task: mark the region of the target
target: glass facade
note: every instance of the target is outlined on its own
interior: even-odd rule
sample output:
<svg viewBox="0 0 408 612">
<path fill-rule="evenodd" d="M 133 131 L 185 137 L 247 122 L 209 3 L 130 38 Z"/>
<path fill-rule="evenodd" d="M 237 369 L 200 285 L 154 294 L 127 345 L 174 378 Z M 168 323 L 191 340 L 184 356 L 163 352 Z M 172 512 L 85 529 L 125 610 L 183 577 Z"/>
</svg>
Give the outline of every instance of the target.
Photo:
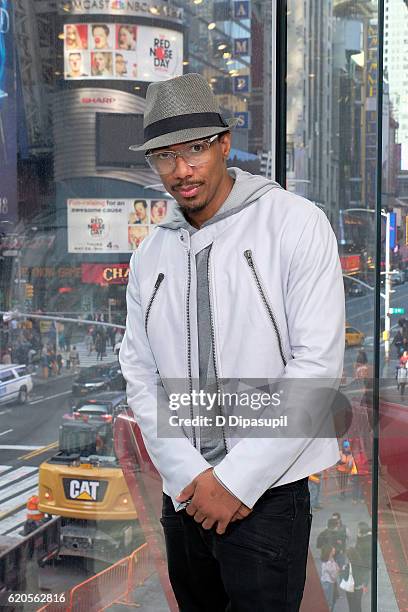
<svg viewBox="0 0 408 612">
<path fill-rule="evenodd" d="M 95 610 L 120 602 L 156 612 L 177 609 L 167 576 L 161 524 L 161 484 L 137 430 L 127 420 L 125 388 L 117 357 L 125 326 L 127 281 L 131 254 L 158 223 L 167 218 L 174 204 L 140 153 L 129 152 L 129 146 L 143 142 L 142 120 L 147 85 L 189 72 L 199 72 L 207 79 L 225 116 L 238 118 L 228 165 L 276 179 L 290 191 L 308 198 L 325 212 L 337 237 L 346 297 L 346 341 L 342 391 L 349 403 L 338 441 L 344 463 L 309 478 L 313 517 L 303 610 L 377 610 L 381 612 L 408 610 L 407 428 L 403 351 L 408 349 L 407 295 L 405 281 L 408 276 L 408 188 L 404 61 L 408 51 L 408 2 L 397 0 L 289 0 L 285 3 L 261 0 L 139 2 L 98 0 L 0 0 L 0 439 L 0 562 L 1 591 L 19 593 L 38 595 L 36 609 L 73 609 L 85 600 Z M 365 587 L 352 594 L 321 581 L 324 549 L 333 542 L 339 567 L 349 555 L 357 560 Z"/>
</svg>

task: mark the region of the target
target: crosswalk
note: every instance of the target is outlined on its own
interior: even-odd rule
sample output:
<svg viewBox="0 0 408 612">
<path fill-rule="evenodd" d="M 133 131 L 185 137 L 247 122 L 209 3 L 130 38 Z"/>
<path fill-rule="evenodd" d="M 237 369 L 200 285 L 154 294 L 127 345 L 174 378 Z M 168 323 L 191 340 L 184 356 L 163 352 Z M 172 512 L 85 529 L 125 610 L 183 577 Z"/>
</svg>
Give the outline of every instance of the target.
<svg viewBox="0 0 408 612">
<path fill-rule="evenodd" d="M 38 493 L 38 467 L 28 466 L 21 466 L 17 468 L 10 465 L 0 465 L 0 536 L 5 535 L 16 537 L 22 537 L 21 533 L 26 517 L 26 511 L 25 506 L 29 498 L 33 495 Z"/>
<path fill-rule="evenodd" d="M 111 346 L 106 346 L 106 357 L 105 355 L 102 360 L 96 360 L 97 354 L 94 350 L 90 355 L 84 342 L 80 342 L 75 345 L 79 354 L 80 366 L 82 368 L 103 364 L 117 363 L 118 359 L 113 351 Z"/>
</svg>

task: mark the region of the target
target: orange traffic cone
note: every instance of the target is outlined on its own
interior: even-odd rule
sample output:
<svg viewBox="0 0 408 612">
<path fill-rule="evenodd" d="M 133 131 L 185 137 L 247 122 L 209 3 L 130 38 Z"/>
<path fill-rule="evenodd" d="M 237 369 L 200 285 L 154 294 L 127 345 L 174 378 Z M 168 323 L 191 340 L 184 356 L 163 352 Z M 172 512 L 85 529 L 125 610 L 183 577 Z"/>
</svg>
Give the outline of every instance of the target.
<svg viewBox="0 0 408 612">
<path fill-rule="evenodd" d="M 41 523 L 45 517 L 44 513 L 41 512 L 38 507 L 39 503 L 39 498 L 36 494 L 27 500 L 27 508 L 26 521 L 24 527 L 24 535 L 27 535 L 39 527 Z"/>
</svg>

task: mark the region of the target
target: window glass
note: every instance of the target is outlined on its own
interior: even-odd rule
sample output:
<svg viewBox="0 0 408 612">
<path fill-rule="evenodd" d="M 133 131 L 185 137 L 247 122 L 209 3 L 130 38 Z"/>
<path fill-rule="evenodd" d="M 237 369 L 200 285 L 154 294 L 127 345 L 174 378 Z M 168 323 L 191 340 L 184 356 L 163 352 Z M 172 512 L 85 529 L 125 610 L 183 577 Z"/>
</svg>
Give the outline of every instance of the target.
<svg viewBox="0 0 408 612">
<path fill-rule="evenodd" d="M 347 327 L 343 378 L 340 390 L 349 400 L 353 417 L 340 433 L 339 442 L 340 459 L 339 464 L 309 479 L 313 516 L 311 540 L 310 570 L 317 573 L 321 582 L 313 593 L 307 590 L 305 597 L 311 610 L 321 600 L 333 609 L 352 597 L 340 588 L 341 570 L 355 556 L 365 575 L 356 577 L 365 609 L 370 608 L 371 530 L 372 435 L 367 419 L 366 390 L 373 374 L 374 324 L 374 284 L 371 279 L 374 272 L 375 244 L 376 116 L 377 89 L 376 56 L 378 41 L 377 8 L 375 3 L 347 2 L 322 2 L 306 3 L 290 0 L 288 6 L 287 50 L 288 54 L 286 143 L 293 160 L 286 170 L 286 185 L 289 190 L 307 197 L 323 210 L 330 221 L 337 238 L 345 286 Z M 325 543 L 336 541 L 335 559 L 339 571 L 334 580 L 327 575 Z M 360 526 L 367 525 L 363 540 Z M 389 584 L 389 577 L 384 572 L 383 582 Z"/>
<path fill-rule="evenodd" d="M 276 46 L 277 23 L 284 23 L 281 4 L 264 0 L 144 2 L 0 2 L 0 377 L 0 383 L 15 378 L 1 367 L 19 363 L 18 377 L 30 374 L 18 399 L 29 406 L 5 411 L 0 449 L 0 543 L 15 544 L 41 523 L 44 545 L 31 560 L 25 550 L 9 557 L 10 568 L 17 557 L 19 570 L 2 579 L 12 591 L 43 594 L 42 606 L 83 595 L 88 578 L 94 577 L 95 606 L 106 607 L 117 601 L 142 602 L 147 611 L 173 610 L 175 605 L 166 570 L 161 516 L 161 482 L 130 412 L 124 407 L 115 422 L 73 418 L 73 412 L 111 413 L 111 407 L 90 403 L 73 407 L 95 393 L 118 392 L 117 405 L 123 406 L 125 385 L 117 359 L 126 325 L 126 293 L 130 258 L 148 236 L 170 218 L 175 204 L 141 154 L 128 148 L 143 142 L 143 114 L 148 84 L 192 72 L 202 73 L 210 85 L 224 116 L 237 118 L 228 165 L 274 179 L 276 161 L 286 163 L 285 188 L 310 200 L 325 213 L 336 235 L 345 289 L 347 331 L 341 392 L 349 402 L 339 440 L 339 464 L 309 479 L 313 516 L 304 610 L 324 609 L 326 600 L 341 611 L 361 596 L 363 611 L 377 601 L 377 609 L 395 611 L 406 607 L 407 504 L 404 352 L 408 347 L 405 294 L 407 263 L 408 144 L 407 81 L 400 68 L 408 62 L 407 38 L 399 24 L 408 23 L 407 2 L 386 0 L 385 70 L 382 118 L 382 168 L 378 168 L 378 3 L 374 0 L 286 0 L 287 49 Z M 377 458 L 373 436 L 373 414 L 379 398 L 373 396 L 375 357 L 381 365 L 381 408 L 393 416 L 379 422 L 380 450 Z M 333 541 L 339 573 L 329 586 L 322 579 L 322 548 Z M 360 589 L 351 597 L 341 586 L 340 570 L 354 557 Z M 287 60 L 286 105 L 276 116 L 276 75 Z M 381 338 L 375 338 L 375 295 L 376 264 L 381 274 Z M 371 543 L 378 522 L 378 590 L 372 590 Z M 377 174 L 382 173 L 382 227 L 376 240 Z M 372 504 L 373 484 L 378 484 L 379 515 Z M 287 140 L 276 150 L 282 120 Z M 100 573 L 118 562 L 123 580 L 111 579 L 118 566 Z M 381 261 L 375 261 L 379 241 L 382 249 Z"/>
<path fill-rule="evenodd" d="M 0 382 L 2 382 L 4 383 L 8 381 L 14 380 L 15 377 L 12 370 L 9 370 L 5 372 L 0 372 Z"/>
</svg>

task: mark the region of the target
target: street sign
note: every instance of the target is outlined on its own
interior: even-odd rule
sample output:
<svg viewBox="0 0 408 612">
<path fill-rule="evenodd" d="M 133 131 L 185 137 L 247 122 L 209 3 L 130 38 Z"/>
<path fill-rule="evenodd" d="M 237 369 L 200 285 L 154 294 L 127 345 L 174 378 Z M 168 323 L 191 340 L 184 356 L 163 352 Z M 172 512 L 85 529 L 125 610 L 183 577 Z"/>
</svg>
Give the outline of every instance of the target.
<svg viewBox="0 0 408 612">
<path fill-rule="evenodd" d="M 390 315 L 395 314 L 405 314 L 405 308 L 401 308 L 402 307 L 398 308 L 389 308 L 389 313 Z"/>
<path fill-rule="evenodd" d="M 394 249 L 396 245 L 397 229 L 397 224 L 396 213 L 391 212 L 393 213 L 388 213 L 390 218 L 389 233 L 390 231 L 390 249 Z"/>
</svg>

